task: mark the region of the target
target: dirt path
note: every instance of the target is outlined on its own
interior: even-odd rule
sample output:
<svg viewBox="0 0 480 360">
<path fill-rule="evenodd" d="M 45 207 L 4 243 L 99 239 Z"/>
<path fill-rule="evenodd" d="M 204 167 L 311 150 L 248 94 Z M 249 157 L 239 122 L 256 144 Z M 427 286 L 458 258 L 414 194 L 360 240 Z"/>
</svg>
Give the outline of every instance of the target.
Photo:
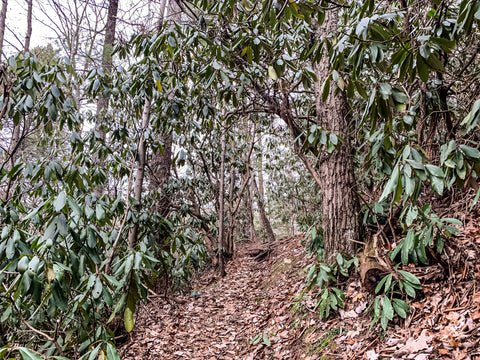
<svg viewBox="0 0 480 360">
<path fill-rule="evenodd" d="M 289 359 L 299 358 L 294 345 L 301 332 L 293 326 L 293 316 L 290 310 L 292 298 L 301 287 L 304 276 L 301 271 L 304 267 L 306 258 L 303 248 L 300 244 L 301 236 L 284 240 L 278 244 L 272 255 L 262 261 L 257 260 L 248 255 L 251 248 L 243 248 L 234 260 L 228 263 L 226 277 L 219 280 L 214 272 L 207 272 L 194 284 L 194 288 L 198 288 L 198 297 L 189 295 L 176 297 L 181 304 L 173 306 L 163 300 L 149 303 L 138 312 L 135 329 L 130 341 L 120 349 L 122 359 Z"/>
<path fill-rule="evenodd" d="M 480 277 L 480 227 L 476 223 L 445 245 L 444 257 L 451 263 L 451 271 L 449 275 L 437 263 L 422 267 L 404 266 L 404 270 L 410 271 L 422 280 L 423 288 L 416 298 L 408 300 L 412 310 L 405 320 L 396 316 L 385 331 L 378 324 L 372 327 L 372 318 L 367 306 L 374 301 L 373 295 L 366 293 L 354 275 L 344 287 L 346 299 L 342 310 L 327 319 L 320 319 L 316 307 L 318 300 L 318 288 L 300 296 L 306 274 L 303 270 L 313 260 L 308 258 L 301 243 L 302 236 L 284 239 L 277 244 L 269 257 L 260 262 L 250 256 L 253 245 L 241 249 L 234 260 L 228 263 L 226 278 L 219 279 L 214 271 L 204 273 L 193 284 L 199 297 L 188 295 L 176 297 L 180 304 L 173 306 L 162 300 L 152 301 L 138 311 L 135 328 L 128 342 L 119 348 L 122 359 L 216 360 L 231 359 L 253 360 L 262 359 L 300 359 L 309 360 L 332 359 L 412 359 L 417 360 L 440 359 L 473 360 L 480 357 L 480 295 L 477 282 Z"/>
</svg>

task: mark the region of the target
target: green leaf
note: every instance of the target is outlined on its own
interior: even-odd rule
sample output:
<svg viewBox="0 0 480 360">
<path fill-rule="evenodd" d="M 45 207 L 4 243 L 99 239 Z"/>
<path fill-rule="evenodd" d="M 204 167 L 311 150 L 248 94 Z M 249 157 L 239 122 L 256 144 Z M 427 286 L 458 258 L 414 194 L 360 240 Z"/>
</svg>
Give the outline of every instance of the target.
<svg viewBox="0 0 480 360">
<path fill-rule="evenodd" d="M 427 83 L 429 79 L 430 68 L 429 67 L 422 56 L 418 53 L 417 52 L 417 57 L 416 66 L 417 72 L 421 80 L 425 83 Z"/>
<path fill-rule="evenodd" d="M 399 180 L 400 170 L 398 166 L 394 168 L 394 169 L 391 177 L 387 183 L 378 202 L 385 200 L 388 195 L 392 192 L 397 189 L 397 187 Z"/>
<path fill-rule="evenodd" d="M 405 310 L 404 306 L 399 303 L 400 302 L 404 303 L 408 308 L 408 304 L 407 304 L 403 301 L 395 298 L 391 301 L 393 301 L 393 304 L 392 304 L 395 311 L 401 318 L 405 319 L 407 315 L 407 311 Z"/>
<path fill-rule="evenodd" d="M 25 104 L 26 108 L 29 110 L 33 108 L 33 99 L 29 94 L 26 99 Z"/>
<path fill-rule="evenodd" d="M 99 79 L 95 79 L 94 83 L 93 84 L 93 91 L 95 92 L 99 89 L 100 85 L 100 83 Z"/>
<path fill-rule="evenodd" d="M 419 279 L 414 275 L 409 272 L 403 270 L 399 270 L 399 272 L 405 280 L 415 285 L 419 285 L 421 284 Z"/>
<path fill-rule="evenodd" d="M 43 358 L 37 354 L 30 350 L 24 347 L 22 347 L 18 348 L 18 350 L 21 355 L 23 360 L 43 360 Z"/>
<path fill-rule="evenodd" d="M 116 349 L 111 343 L 107 343 L 107 360 L 120 360 L 120 358 Z"/>
<path fill-rule="evenodd" d="M 366 91 L 362 85 L 359 81 L 354 81 L 355 87 L 360 96 L 361 96 L 366 100 L 368 99 L 368 95 Z M 354 80 L 349 80 L 352 81 Z"/>
<path fill-rule="evenodd" d="M 375 292 L 375 294 L 378 294 L 381 290 L 388 278 L 390 277 L 390 279 L 392 278 L 392 274 L 390 274 L 386 276 L 382 278 L 382 279 L 378 284 L 376 287 Z"/>
<path fill-rule="evenodd" d="M 445 177 L 444 176 L 444 174 L 441 168 L 437 166 L 430 164 L 426 164 L 425 166 L 429 173 L 434 176 L 441 178 Z"/>
<path fill-rule="evenodd" d="M 0 348 L 0 360 L 4 358 L 4 357 L 8 351 L 9 350 L 9 346 L 7 345 Z"/>
<path fill-rule="evenodd" d="M 330 76 L 328 76 L 325 80 L 323 84 L 322 85 L 321 90 L 322 96 L 322 100 L 324 103 L 327 99 L 330 91 Z"/>
<path fill-rule="evenodd" d="M 395 102 L 397 103 L 404 104 L 408 104 L 409 100 L 407 95 L 404 92 L 397 89 L 393 89 L 392 94 L 392 96 Z"/>
<path fill-rule="evenodd" d="M 60 211 L 65 207 L 66 203 L 66 195 L 65 191 L 63 191 L 59 194 L 58 194 L 53 204 L 54 206 L 55 211 L 59 212 Z"/>
<path fill-rule="evenodd" d="M 56 85 L 52 85 L 51 88 L 52 95 L 56 98 L 59 98 L 60 96 L 61 95 L 59 90 L 57 86 Z"/>
<path fill-rule="evenodd" d="M 176 47 L 177 43 L 176 45 L 176 41 L 174 37 L 170 35 L 169 37 L 168 35 L 167 41 L 170 46 L 175 47 Z"/>
<path fill-rule="evenodd" d="M 97 204 L 96 207 L 96 216 L 97 220 L 101 221 L 105 219 L 105 211 L 102 205 L 101 204 Z"/>
<path fill-rule="evenodd" d="M 430 177 L 431 183 L 433 189 L 437 194 L 442 195 L 443 193 L 444 187 L 444 183 L 443 179 L 435 176 Z"/>
<path fill-rule="evenodd" d="M 415 298 L 416 297 L 416 293 L 414 288 L 408 283 L 404 283 L 403 286 L 404 284 L 405 293 L 406 291 L 407 295 L 411 297 L 411 298 Z"/>
<path fill-rule="evenodd" d="M 415 236 L 414 232 L 411 230 L 409 230 L 406 237 L 403 242 L 403 245 L 401 251 L 401 258 L 402 262 L 404 265 L 408 264 L 409 258 L 410 250 L 413 249 Z"/>
<path fill-rule="evenodd" d="M 88 360 L 95 360 L 97 357 L 99 350 L 100 352 L 101 346 L 102 345 L 97 345 L 91 352 L 89 357 Z"/>
<path fill-rule="evenodd" d="M 394 313 L 392 305 L 390 299 L 386 296 L 384 296 L 383 299 L 383 312 L 385 316 L 388 320 L 392 320 L 394 315 Z"/>
<path fill-rule="evenodd" d="M 440 163 L 443 165 L 447 159 L 450 154 L 456 149 L 456 142 L 453 140 L 452 140 L 447 144 L 449 145 L 445 144 L 441 146 Z"/>
<path fill-rule="evenodd" d="M 442 218 L 441 220 L 444 222 L 448 222 L 452 224 L 462 226 L 463 224 L 460 220 L 453 218 Z"/>
<path fill-rule="evenodd" d="M 332 133 L 329 135 L 330 141 L 335 147 L 338 143 L 338 138 L 336 134 Z"/>
<path fill-rule="evenodd" d="M 131 308 L 127 306 L 127 307 L 124 312 L 124 325 L 127 332 L 131 332 L 133 329 L 134 325 L 133 312 Z"/>
<path fill-rule="evenodd" d="M 438 72 L 445 72 L 445 68 L 443 64 L 440 60 L 436 54 L 433 53 L 425 60 L 428 65 L 434 70 Z"/>
<path fill-rule="evenodd" d="M 448 53 L 455 49 L 456 45 L 455 41 L 450 40 L 445 38 L 435 37 L 431 37 L 430 40 L 433 43 L 437 44 L 443 50 Z"/>
<path fill-rule="evenodd" d="M 476 195 L 473 201 L 471 206 L 470 206 L 469 210 L 470 212 L 477 203 L 480 197 L 480 187 L 477 191 Z"/>
<path fill-rule="evenodd" d="M 264 332 L 262 337 L 263 341 L 266 346 L 271 346 L 271 343 L 269 338 L 266 332 Z"/>
<path fill-rule="evenodd" d="M 480 151 L 477 149 L 463 144 L 459 146 L 462 152 L 467 156 L 474 159 L 480 159 Z"/>
<path fill-rule="evenodd" d="M 268 73 L 269 77 L 273 79 L 274 80 L 278 80 L 278 76 L 276 71 L 275 71 L 274 67 L 270 65 L 268 68 Z"/>
<path fill-rule="evenodd" d="M 386 83 L 380 83 L 379 90 L 380 93 L 383 100 L 387 100 L 392 94 L 392 88 L 390 84 Z"/>
<path fill-rule="evenodd" d="M 98 299 L 102 292 L 103 287 L 101 279 L 98 277 L 97 276 L 94 287 L 92 291 L 92 295 L 94 299 Z"/>
<path fill-rule="evenodd" d="M 60 284 L 59 286 L 58 281 L 55 280 L 53 283 L 52 294 L 53 300 L 55 304 L 60 310 L 65 311 L 67 310 L 68 306 L 68 301 L 65 296 L 62 290 Z"/>
</svg>

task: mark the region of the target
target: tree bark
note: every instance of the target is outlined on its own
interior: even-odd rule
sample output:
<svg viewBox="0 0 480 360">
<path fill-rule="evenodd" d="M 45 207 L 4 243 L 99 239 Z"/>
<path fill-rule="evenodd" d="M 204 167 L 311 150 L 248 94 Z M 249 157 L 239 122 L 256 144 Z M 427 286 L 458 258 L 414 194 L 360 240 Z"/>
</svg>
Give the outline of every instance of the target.
<svg viewBox="0 0 480 360">
<path fill-rule="evenodd" d="M 330 88 L 327 100 L 322 103 L 322 85 L 330 73 L 330 65 L 326 45 L 321 61 L 313 66 L 318 80 L 315 85 L 317 120 L 318 125 L 329 133 L 333 133 L 344 140 L 339 142 L 334 152 L 330 155 L 323 149 L 323 159 L 319 169 L 322 200 L 322 221 L 325 251 L 325 259 L 328 263 L 337 253 L 345 252 L 353 255 L 356 251 L 360 236 L 361 228 L 357 217 L 360 206 L 356 192 L 356 184 L 351 144 L 351 134 L 352 120 L 349 114 L 346 93 L 342 91 L 335 95 L 336 90 L 333 83 Z M 338 8 L 327 11 L 324 24 L 318 31 L 317 36 L 326 38 L 328 34 L 336 31 L 338 26 Z"/>
<path fill-rule="evenodd" d="M 115 41 L 116 24 L 118 9 L 118 0 L 110 0 L 108 10 L 104 41 L 102 57 L 102 67 L 105 74 L 107 75 L 111 73 L 113 66 L 112 58 L 114 41 Z M 102 95 L 99 98 L 97 102 L 97 109 L 96 113 L 98 118 L 95 128 L 104 142 L 106 138 L 106 134 L 102 127 L 103 117 L 103 112 L 108 108 L 108 99 Z"/>
<path fill-rule="evenodd" d="M 11 166 L 13 167 L 15 162 L 16 156 L 14 155 L 22 152 L 22 147 L 23 139 L 25 135 L 28 130 L 29 124 L 32 117 L 30 113 L 25 120 L 23 126 L 23 135 L 22 132 L 22 124 L 21 119 L 13 128 L 9 151 L 10 156 Z M 31 34 L 32 32 L 32 4 L 33 0 L 27 0 L 27 29 L 25 38 L 24 53 L 29 52 Z M 3 35 L 5 27 L 6 5 L 7 1 L 4 1 L 5 13 L 4 12 L 4 8 L 2 6 L 2 11 L 0 15 L 0 22 L 1 42 L 3 42 Z"/>
<path fill-rule="evenodd" d="M 259 166 L 257 171 L 258 177 L 258 188 L 259 194 L 263 201 L 265 195 L 264 190 L 263 166 L 263 154 L 262 139 L 261 134 L 258 139 L 258 145 L 260 149 L 259 160 Z"/>
<path fill-rule="evenodd" d="M 138 163 L 136 172 L 136 176 L 134 188 L 134 199 L 138 202 L 135 206 L 138 211 L 141 207 L 141 203 L 143 184 L 146 160 L 146 142 L 144 138 L 143 133 L 147 128 L 149 124 L 150 116 L 150 102 L 147 98 L 144 108 L 142 119 L 142 123 L 141 132 L 139 135 L 138 158 Z M 136 245 L 137 241 L 139 224 L 138 225 L 138 221 L 130 230 L 128 236 L 128 247 L 132 248 Z"/>
<path fill-rule="evenodd" d="M 0 12 L 0 57 L 3 53 L 3 42 L 4 38 L 6 21 L 6 17 L 8 5 L 8 0 L 2 0 L 2 8 Z"/>
<path fill-rule="evenodd" d="M 157 134 L 156 142 L 162 143 L 163 151 L 152 154 L 150 165 L 153 173 L 150 180 L 150 190 L 156 192 L 155 212 L 159 214 L 162 217 L 167 217 L 171 204 L 169 194 L 165 192 L 163 188 L 168 181 L 171 174 L 172 152 L 172 136 L 170 132 Z M 167 8 L 166 4 L 166 0 L 161 0 L 160 5 L 159 18 L 157 24 L 157 33 L 162 31 L 165 20 L 172 20 L 175 22 L 179 22 L 181 18 L 181 11 L 176 0 L 170 0 Z M 165 10 L 167 10 L 167 19 L 165 19 Z"/>
<path fill-rule="evenodd" d="M 33 0 L 27 0 L 27 30 L 25 39 L 24 52 L 28 52 L 30 48 L 30 43 L 32 31 L 32 16 L 33 4 Z"/>
<path fill-rule="evenodd" d="M 267 239 L 269 243 L 271 243 L 275 242 L 275 236 L 269 220 L 266 214 L 265 208 L 264 205 L 264 201 L 259 191 L 256 180 L 253 176 L 252 178 L 252 182 L 255 192 L 257 196 L 257 201 L 260 214 L 262 223 L 267 235 Z"/>
<path fill-rule="evenodd" d="M 248 195 L 248 204 L 250 211 L 251 226 L 250 233 L 250 237 L 252 242 L 257 242 L 257 241 L 259 237 L 255 228 L 255 218 L 254 199 L 255 189 L 253 181 L 255 181 L 254 180 L 253 176 L 250 180 L 250 187 Z"/>
<path fill-rule="evenodd" d="M 225 163 L 226 141 L 226 120 L 224 119 L 221 125 L 221 159 L 220 170 L 219 193 L 219 214 L 218 212 L 219 220 L 218 242 L 217 245 L 218 249 L 219 269 L 221 275 L 223 278 L 226 274 L 225 270 L 224 249 L 224 192 L 225 170 Z"/>
</svg>

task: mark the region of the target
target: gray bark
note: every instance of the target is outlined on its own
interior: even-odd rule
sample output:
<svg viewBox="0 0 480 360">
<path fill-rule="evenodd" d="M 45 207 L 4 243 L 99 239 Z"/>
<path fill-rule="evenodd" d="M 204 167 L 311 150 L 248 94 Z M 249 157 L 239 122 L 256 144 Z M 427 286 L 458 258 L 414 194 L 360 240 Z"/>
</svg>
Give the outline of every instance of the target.
<svg viewBox="0 0 480 360">
<path fill-rule="evenodd" d="M 225 270 L 224 255 L 224 194 L 225 172 L 225 163 L 226 141 L 226 120 L 223 120 L 221 126 L 221 159 L 220 170 L 219 193 L 219 214 L 218 212 L 219 220 L 218 242 L 217 244 L 218 250 L 219 268 L 221 276 L 224 277 L 226 274 Z"/>
<path fill-rule="evenodd" d="M 259 188 L 256 181 L 254 177 L 252 177 L 252 182 L 255 192 L 257 196 L 257 202 L 259 210 L 262 223 L 263 226 L 266 232 L 268 242 L 270 243 L 274 243 L 275 241 L 275 235 L 272 228 L 269 220 L 266 214 L 265 206 L 264 205 L 264 201 L 260 193 Z"/>
<path fill-rule="evenodd" d="M 157 201 L 156 200 L 155 210 L 160 216 L 164 217 L 168 215 L 170 204 L 170 200 L 169 195 L 163 189 L 171 174 L 172 152 L 172 136 L 170 132 L 157 134 L 156 142 L 162 143 L 163 151 L 153 154 L 150 163 L 150 168 L 152 169 L 153 173 L 150 180 L 150 191 L 156 191 Z M 167 8 L 166 4 L 166 0 L 161 0 L 160 5 L 159 18 L 157 24 L 157 30 L 158 32 L 162 31 L 165 20 L 171 20 L 177 23 L 181 18 L 181 11 L 176 0 L 169 0 Z M 167 12 L 167 17 L 165 17 L 165 9 Z"/>
<path fill-rule="evenodd" d="M 33 4 L 33 0 L 27 0 L 27 30 L 25 39 L 24 52 L 28 52 L 30 48 L 30 43 L 32 31 L 32 16 Z"/>
<path fill-rule="evenodd" d="M 357 216 L 360 207 L 356 191 L 356 185 L 351 144 L 351 136 L 352 120 L 349 114 L 346 93 L 342 90 L 336 96 L 334 83 L 332 84 L 326 101 L 322 103 L 322 85 L 330 72 L 329 57 L 325 51 L 320 62 L 313 66 L 318 79 L 315 86 L 317 119 L 318 125 L 329 133 L 333 133 L 345 140 L 339 144 L 331 156 L 323 151 L 319 172 L 319 183 L 322 194 L 322 223 L 324 236 L 325 258 L 327 262 L 338 253 L 345 252 L 353 255 L 357 247 L 359 240 L 361 229 Z M 338 26 L 338 9 L 327 10 L 325 21 L 322 28 L 318 30 L 318 36 L 325 38 L 328 34 L 336 31 Z"/>
<path fill-rule="evenodd" d="M 141 205 L 143 184 L 144 178 L 146 159 L 146 142 L 143 135 L 144 131 L 148 128 L 149 124 L 150 116 L 150 102 L 147 98 L 145 105 L 142 117 L 142 124 L 141 131 L 139 135 L 138 158 L 138 162 L 134 187 L 134 198 L 137 202 L 136 209 L 140 211 Z M 128 236 L 128 247 L 132 248 L 136 245 L 137 241 L 139 224 L 135 222 L 135 224 L 130 230 Z"/>
<path fill-rule="evenodd" d="M 0 12 L 0 55 L 4 54 L 3 53 L 3 42 L 4 38 L 6 21 L 6 17 L 8 5 L 8 0 L 2 0 L 2 8 Z"/>
<path fill-rule="evenodd" d="M 105 33 L 102 57 L 102 67 L 105 74 L 110 74 L 114 65 L 112 59 L 114 40 L 115 41 L 116 24 L 118 9 L 118 0 L 110 0 L 109 3 Z M 100 96 L 97 102 L 97 117 L 98 117 L 95 129 L 100 135 L 101 139 L 105 141 L 106 137 L 106 133 L 102 128 L 103 114 L 108 106 L 108 100 L 104 96 Z"/>
</svg>

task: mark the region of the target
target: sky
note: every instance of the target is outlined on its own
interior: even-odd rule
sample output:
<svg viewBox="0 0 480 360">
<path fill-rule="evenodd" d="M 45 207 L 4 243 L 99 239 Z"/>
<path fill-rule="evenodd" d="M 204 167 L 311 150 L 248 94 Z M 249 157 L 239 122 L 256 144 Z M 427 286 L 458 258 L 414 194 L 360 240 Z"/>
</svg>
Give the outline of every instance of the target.
<svg viewBox="0 0 480 360">
<path fill-rule="evenodd" d="M 9 0 L 8 2 L 4 47 L 5 54 L 8 56 L 15 54 L 19 51 L 22 50 L 25 38 L 27 25 L 27 19 L 26 0 Z M 34 0 L 33 10 L 32 11 L 34 20 L 31 42 L 31 47 L 33 47 L 46 44 L 53 41 L 52 31 L 35 18 L 44 21 L 48 21 L 35 4 L 38 1 L 44 1 L 42 0 Z"/>
<path fill-rule="evenodd" d="M 158 0 L 119 0 L 119 6 L 117 28 L 117 35 L 129 37 L 132 32 L 137 32 L 143 28 L 152 26 L 151 22 L 155 21 L 158 10 Z M 8 0 L 8 5 L 6 27 L 4 41 L 4 51 L 7 57 L 16 54 L 23 49 L 27 25 L 27 4 L 26 0 Z M 33 29 L 31 41 L 31 48 L 41 45 L 46 45 L 51 42 L 55 49 L 61 46 L 54 46 L 57 38 L 55 33 L 50 27 L 44 24 L 52 25 L 52 21 L 57 21 L 56 13 L 50 8 L 49 0 L 33 0 Z M 96 2 L 106 8 L 109 0 L 96 0 Z M 59 3 L 64 4 L 72 0 L 57 0 Z M 41 6 L 47 11 L 48 16 L 42 11 Z"/>
</svg>

